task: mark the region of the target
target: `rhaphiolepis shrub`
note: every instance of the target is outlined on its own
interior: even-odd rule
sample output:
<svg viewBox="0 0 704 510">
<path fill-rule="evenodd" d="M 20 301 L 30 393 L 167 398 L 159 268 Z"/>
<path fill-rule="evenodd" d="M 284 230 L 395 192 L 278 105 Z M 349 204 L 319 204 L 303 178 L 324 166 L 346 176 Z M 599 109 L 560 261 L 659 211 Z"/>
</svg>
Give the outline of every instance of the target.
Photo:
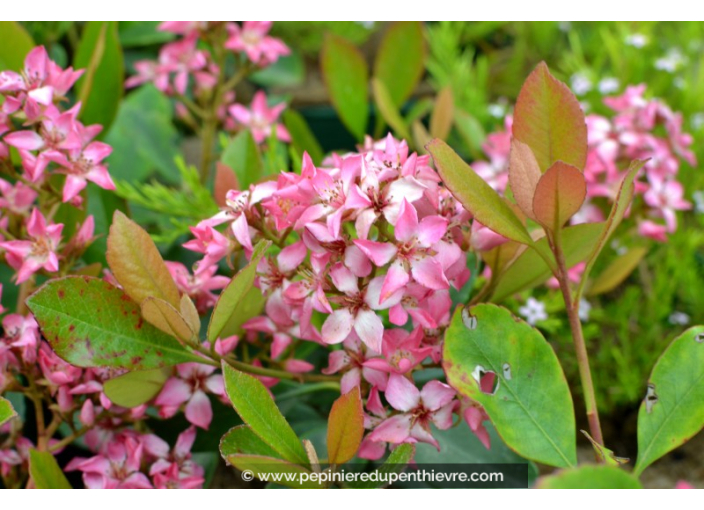
<svg viewBox="0 0 704 510">
<path fill-rule="evenodd" d="M 165 261 L 147 232 L 121 212 L 115 212 L 107 241 L 108 275 L 99 279 L 79 261 L 93 235 L 86 226 L 66 241 L 55 216 L 65 202 L 82 208 L 80 189 L 96 172 L 107 189 L 112 181 L 89 149 L 110 149 L 82 133 L 98 131 L 77 121 L 78 107 L 62 112 L 62 100 L 76 74 L 59 70 L 39 48 L 28 58 L 24 74 L 3 73 L 7 131 L 1 140 L 10 147 L 3 161 L 10 174 L 3 211 L 3 251 L 21 289 L 18 313 L 6 315 L 2 355 L 3 392 L 24 396 L 35 409 L 36 438 L 17 417 L 4 424 L 2 474 L 5 485 L 31 483 L 37 486 L 67 486 L 53 456 L 80 443 L 89 453 L 75 453 L 64 469 L 80 472 L 88 487 L 192 487 L 204 484 L 204 470 L 189 453 L 198 430 L 208 430 L 217 418 L 215 400 L 232 405 L 243 422 L 223 436 L 219 451 L 228 463 L 254 473 L 335 471 L 354 458 L 387 461 L 383 469 L 401 469 L 414 458 L 414 446 L 424 442 L 440 449 L 437 432 L 459 426 L 491 449 L 490 429 L 523 458 L 564 469 L 538 483 L 546 488 L 602 484 L 638 487 L 637 474 L 702 428 L 702 328 L 694 327 L 675 340 L 655 365 L 640 412 L 637 460 L 624 468 L 604 443 L 578 307 L 595 261 L 628 211 L 645 161 L 621 156 L 613 161 L 615 191 L 603 220 L 569 225 L 589 196 L 587 124 L 576 98 L 541 65 L 527 78 L 517 102 L 509 141 L 508 188 L 502 197 L 439 138 L 427 144 L 428 155 L 419 155 L 391 136 L 374 143 L 370 138 L 353 153 L 330 155 L 318 164 L 304 152 L 298 172 L 285 172 L 238 189 L 226 168 L 215 182 L 220 211 L 194 225 L 185 247 L 201 257 L 191 272 L 178 261 Z M 575 411 L 559 359 L 541 333 L 505 309 L 486 302 L 490 296 L 546 281 L 555 277 L 567 309 L 597 466 L 577 466 Z M 330 407 L 325 454 L 309 440 L 301 440 L 278 409 L 271 390 L 285 380 L 336 388 L 343 395 Z M 198 114 L 187 84 L 212 83 L 198 73 L 208 68 L 194 42 L 212 27 L 178 23 L 166 26 L 184 36 L 164 54 L 188 55 L 186 67 L 143 64 L 139 80 L 149 79 Z M 190 424 L 172 447 L 149 428 L 154 418 L 169 419 L 181 413 Z M 477 251 L 492 272 L 483 289 L 472 291 Z M 245 53 L 254 65 L 270 40 L 260 32 L 261 52 L 225 42 L 224 48 Z M 227 124 L 206 115 L 196 123 L 203 137 L 214 131 Z M 215 32 L 238 39 L 239 25 L 215 26 Z M 11 406 L 3 399 L 1 420 L 12 416 Z M 283 133 L 276 128 L 257 141 L 264 142 Z M 389 94 L 379 79 L 374 86 L 382 98 Z M 215 113 L 222 102 L 204 98 Z M 469 291 L 469 303 L 452 302 Z M 322 352 L 328 363 L 311 363 Z M 35 290 L 44 275 L 53 278 Z"/>
</svg>

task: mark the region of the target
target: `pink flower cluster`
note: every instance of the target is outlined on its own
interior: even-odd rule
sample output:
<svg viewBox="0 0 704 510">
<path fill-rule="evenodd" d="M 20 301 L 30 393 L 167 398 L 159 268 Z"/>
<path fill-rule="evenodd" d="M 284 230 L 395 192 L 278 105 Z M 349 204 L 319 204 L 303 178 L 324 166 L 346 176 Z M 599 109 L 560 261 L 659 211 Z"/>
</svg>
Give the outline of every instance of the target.
<svg viewBox="0 0 704 510">
<path fill-rule="evenodd" d="M 587 181 L 587 201 L 571 221 L 575 223 L 603 221 L 608 212 L 599 201 L 605 199 L 607 207 L 614 201 L 628 164 L 635 159 L 648 159 L 635 191 L 642 196 L 642 203 L 636 203 L 632 208 L 639 234 L 665 243 L 668 235 L 677 229 L 676 211 L 691 209 L 691 204 L 684 197 L 684 188 L 677 178 L 682 159 L 692 166 L 697 163 L 690 147 L 693 141 L 692 136 L 682 130 L 682 114 L 673 112 L 663 101 L 645 99 L 645 85 L 629 86 L 622 96 L 604 98 L 604 103 L 615 113 L 610 117 L 592 114 L 586 117 L 589 149 L 584 175 Z M 505 122 L 505 130 L 489 134 L 483 148 L 489 160 L 476 162 L 471 166 L 495 189 L 502 193 L 508 184 L 508 162 L 512 121 L 510 115 Z"/>
<path fill-rule="evenodd" d="M 263 258 L 258 266 L 258 285 L 266 299 L 264 313 L 244 324 L 248 341 L 257 341 L 259 333 L 267 339 L 271 362 L 295 374 L 312 370 L 314 366 L 294 356 L 301 339 L 323 345 L 341 345 L 330 353 L 326 374 L 341 374 L 342 393 L 359 386 L 366 400 L 366 427 L 370 430 L 358 455 L 378 459 L 389 445 L 422 441 L 438 446 L 431 433 L 431 423 L 444 430 L 452 426 L 454 413 L 463 416 L 488 447 L 488 436 L 481 423 L 486 417 L 467 402 L 461 402 L 453 389 L 439 381 L 430 381 L 419 390 L 413 381 L 414 370 L 440 364 L 443 333 L 451 317 L 450 287 L 461 289 L 470 278 L 466 257 L 469 215 L 441 184 L 438 174 L 429 165 L 429 157 L 409 153 L 408 145 L 389 136 L 376 144 L 368 141 L 359 153 L 332 156 L 316 167 L 305 153 L 300 174 L 283 172 L 276 179 L 227 193 L 227 208 L 191 229 L 195 238 L 183 246 L 203 255 L 194 274 L 213 274 L 213 266 L 241 251 L 250 257 L 256 241 L 271 238 L 280 250 L 276 255 Z"/>
<path fill-rule="evenodd" d="M 269 109 L 265 93 L 261 92 L 256 93 L 249 108 L 235 102 L 235 92 L 227 86 L 228 77 L 224 75 L 227 62 L 217 59 L 223 52 L 235 54 L 239 68 L 244 64 L 239 60 L 245 56 L 254 69 L 266 67 L 277 61 L 279 57 L 290 54 L 289 48 L 280 40 L 268 35 L 272 25 L 271 21 L 245 21 L 240 25 L 234 22 L 204 21 L 165 21 L 158 26 L 160 30 L 177 34 L 180 38 L 161 47 L 158 61 L 143 60 L 135 63 L 137 74 L 127 80 L 126 87 L 132 87 L 146 83 L 153 83 L 157 89 L 180 100 L 177 104 L 177 111 L 182 118 L 190 118 L 191 114 L 199 112 L 186 97 L 191 83 L 191 92 L 196 101 L 206 102 L 213 99 L 215 89 L 219 87 L 222 97 L 214 99 L 222 101 L 217 106 L 217 114 L 224 128 L 228 130 L 250 129 L 257 143 L 263 143 L 276 127 L 276 138 L 286 142 L 290 141 L 290 136 L 284 127 L 276 122 L 285 107 L 284 102 Z"/>
</svg>

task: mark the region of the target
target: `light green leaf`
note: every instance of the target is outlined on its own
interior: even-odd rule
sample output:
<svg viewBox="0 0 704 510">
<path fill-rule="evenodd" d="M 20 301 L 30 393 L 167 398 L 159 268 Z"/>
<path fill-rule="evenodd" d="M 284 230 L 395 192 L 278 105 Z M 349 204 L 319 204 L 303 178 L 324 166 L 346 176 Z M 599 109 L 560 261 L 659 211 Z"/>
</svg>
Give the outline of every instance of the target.
<svg viewBox="0 0 704 510">
<path fill-rule="evenodd" d="M 74 58 L 74 68 L 87 70 L 76 85 L 77 94 L 82 103 L 80 118 L 86 124 L 100 124 L 106 129 L 110 126 L 117 112 L 119 103 L 124 91 L 124 68 L 123 55 L 119 40 L 116 21 L 88 21 L 85 27 Z"/>
<path fill-rule="evenodd" d="M 411 137 L 407 127 L 397 108 L 393 103 L 389 94 L 383 82 L 376 78 L 372 78 L 372 87 L 376 104 L 384 119 L 395 132 L 399 138 L 409 140 Z"/>
<path fill-rule="evenodd" d="M 35 44 L 32 38 L 23 26 L 18 21 L 0 21 L 0 52 L 0 65 L 3 70 L 10 70 L 18 72 L 23 69 L 25 57 L 34 48 Z"/>
<path fill-rule="evenodd" d="M 498 302 L 519 291 L 537 286 L 548 280 L 552 275 L 551 271 L 536 250 L 548 250 L 547 240 L 543 238 L 535 243 L 536 249 L 526 249 L 513 263 L 509 264 L 505 272 L 499 277 L 499 281 L 490 300 Z M 585 260 L 593 248 L 594 244 L 604 230 L 604 223 L 586 223 L 565 228 L 561 233 L 567 268 Z"/>
<path fill-rule="evenodd" d="M 235 409 L 242 419 L 260 439 L 266 443 L 284 459 L 300 466 L 308 466 L 308 457 L 298 437 L 280 412 L 266 387 L 257 378 L 234 369 L 223 361 L 223 372 L 226 392 Z M 230 462 L 237 466 L 230 457 Z"/>
<path fill-rule="evenodd" d="M 29 469 L 30 475 L 36 489 L 72 489 L 72 488 L 53 455 L 48 452 L 41 452 L 34 449 L 30 449 L 29 456 Z"/>
<path fill-rule="evenodd" d="M 237 134 L 227 145 L 221 156 L 221 161 L 230 168 L 234 170 L 242 190 L 248 189 L 250 185 L 260 181 L 264 175 L 264 167 L 259 149 L 249 130 L 244 130 Z"/>
<path fill-rule="evenodd" d="M 648 251 L 646 247 L 634 247 L 624 254 L 615 259 L 590 285 L 587 294 L 593 296 L 611 291 L 623 282 L 636 268 Z"/>
<path fill-rule="evenodd" d="M 0 425 L 2 425 L 9 420 L 17 415 L 10 402 L 1 396 L 0 397 Z"/>
<path fill-rule="evenodd" d="M 443 355 L 445 371 L 449 382 L 457 391 L 482 405 L 505 443 L 523 457 L 552 466 L 565 467 L 576 465 L 576 430 L 573 403 L 568 385 L 553 349 L 538 331 L 503 308 L 488 303 L 468 308 L 458 308 L 446 333 Z M 494 373 L 496 380 L 493 393 L 484 393 L 478 385 L 484 375 Z"/>
<path fill-rule="evenodd" d="M 70 363 L 82 367 L 114 367 L 135 370 L 151 369 L 187 362 L 200 362 L 202 358 L 189 352 L 175 339 L 160 331 L 142 319 L 139 306 L 121 290 L 102 280 L 94 278 L 71 276 L 49 281 L 27 299 L 27 305 L 34 315 L 45 337 L 59 356 Z"/>
<path fill-rule="evenodd" d="M 361 142 L 365 134 L 368 120 L 368 68 L 363 56 L 355 46 L 340 36 L 333 34 L 327 34 L 324 41 L 321 56 L 321 71 L 331 100 L 340 118 L 349 131 Z"/>
<path fill-rule="evenodd" d="M 114 404 L 127 408 L 132 408 L 137 407 L 150 401 L 159 394 L 170 374 L 169 370 L 162 368 L 148 370 L 132 371 L 106 381 L 103 385 L 103 390 L 106 395 Z"/>
<path fill-rule="evenodd" d="M 697 326 L 689 329 L 673 341 L 657 362 L 648 381 L 648 390 L 639 410 L 638 421 L 638 456 L 634 471 L 637 475 L 655 461 L 670 451 L 683 444 L 704 428 L 704 326 Z"/>
<path fill-rule="evenodd" d="M 524 244 L 532 244 L 532 240 L 523 224 L 506 202 L 453 151 L 445 142 L 435 139 L 426 146 L 433 158 L 436 167 L 444 183 L 456 198 L 468 210 L 472 213 L 477 220 L 494 231 L 508 238 Z"/>
<path fill-rule="evenodd" d="M 426 46 L 423 32 L 422 21 L 399 21 L 391 24 L 384 36 L 379 46 L 374 63 L 374 77 L 384 84 L 392 104 L 399 109 L 412 94 L 423 75 L 425 67 Z"/>
<path fill-rule="evenodd" d="M 242 323 L 242 312 L 240 308 L 245 298 L 253 287 L 257 265 L 271 244 L 271 241 L 260 241 L 255 247 L 249 263 L 241 270 L 234 277 L 221 293 L 215 305 L 208 327 L 208 339 L 212 342 L 230 335 L 234 334 Z"/>
<path fill-rule="evenodd" d="M 229 456 L 239 454 L 260 455 L 275 458 L 279 458 L 279 454 L 272 448 L 255 434 L 249 425 L 239 425 L 231 429 L 221 438 L 220 445 L 220 452 L 223 458 L 227 461 Z"/>
<path fill-rule="evenodd" d="M 559 471 L 555 474 L 543 477 L 538 482 L 536 488 L 541 489 L 641 489 L 643 488 L 639 481 L 631 474 L 615 466 L 601 465 L 584 465 L 577 468 Z"/>
</svg>

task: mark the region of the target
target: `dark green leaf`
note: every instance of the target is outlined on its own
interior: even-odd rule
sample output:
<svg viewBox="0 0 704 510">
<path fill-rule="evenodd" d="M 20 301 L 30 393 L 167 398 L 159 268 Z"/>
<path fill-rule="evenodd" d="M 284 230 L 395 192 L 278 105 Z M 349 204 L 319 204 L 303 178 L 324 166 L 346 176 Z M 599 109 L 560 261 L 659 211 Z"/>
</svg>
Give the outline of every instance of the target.
<svg viewBox="0 0 704 510">
<path fill-rule="evenodd" d="M 424 63 L 426 51 L 422 22 L 418 21 L 400 21 L 392 23 L 384 35 L 378 49 L 374 65 L 374 77 L 381 81 L 387 90 L 392 103 L 396 108 L 400 108 L 413 92 L 421 79 L 425 68 Z"/>
<path fill-rule="evenodd" d="M 70 276 L 48 282 L 28 298 L 27 304 L 37 320 L 45 337 L 59 356 L 70 363 L 82 367 L 113 367 L 139 370 L 163 367 L 185 362 L 202 361 L 202 359 L 186 350 L 178 341 L 162 332 L 142 319 L 139 306 L 121 290 L 100 279 Z"/>
<path fill-rule="evenodd" d="M 316 165 L 321 163 L 324 155 L 323 151 L 315 136 L 306 122 L 303 116 L 295 110 L 287 109 L 283 114 L 283 121 L 292 138 L 292 143 L 300 156 L 307 151 L 311 158 Z"/>
<path fill-rule="evenodd" d="M 558 360 L 552 348 L 538 331 L 503 308 L 488 303 L 468 308 L 458 307 L 446 333 L 443 355 L 444 367 L 449 383 L 461 394 L 482 405 L 505 443 L 523 457 L 553 466 L 568 467 L 576 465 L 576 431 L 574 410 L 570 391 Z M 492 372 L 496 379 L 493 393 L 482 391 L 478 382 Z"/>
<path fill-rule="evenodd" d="M 275 458 L 279 458 L 279 454 L 253 432 L 251 427 L 247 425 L 239 425 L 231 429 L 221 438 L 220 445 L 220 452 L 223 458 L 227 461 L 229 456 L 236 454 L 241 454 L 260 455 Z"/>
<path fill-rule="evenodd" d="M 123 55 L 118 36 L 116 21 L 89 21 L 84 28 L 81 40 L 78 46 L 74 60 L 74 68 L 87 70 L 78 82 L 76 88 L 79 98 L 83 102 L 80 117 L 85 124 L 100 124 L 106 129 L 110 126 L 117 112 L 119 103 L 124 91 L 124 68 Z"/>
<path fill-rule="evenodd" d="M 368 105 L 367 101 L 368 93 L 368 69 L 364 58 L 356 47 L 342 37 L 332 34 L 327 34 L 323 45 L 321 57 L 321 71 L 331 100 L 339 116 L 347 128 L 360 142 L 363 138 L 366 130 L 368 118 Z"/>
</svg>

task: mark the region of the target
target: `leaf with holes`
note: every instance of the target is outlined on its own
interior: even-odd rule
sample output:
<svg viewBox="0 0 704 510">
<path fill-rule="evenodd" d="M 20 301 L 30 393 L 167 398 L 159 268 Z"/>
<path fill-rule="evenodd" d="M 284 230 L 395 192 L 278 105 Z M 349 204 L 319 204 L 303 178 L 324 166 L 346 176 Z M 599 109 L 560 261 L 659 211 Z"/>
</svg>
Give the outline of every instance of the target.
<svg viewBox="0 0 704 510">
<path fill-rule="evenodd" d="M 578 100 L 565 84 L 556 79 L 550 73 L 547 66 L 543 61 L 526 79 L 517 99 L 514 112 L 512 129 L 514 138 L 530 147 L 543 173 L 557 161 L 562 161 L 575 167 L 581 171 L 585 167 L 587 152 L 587 131 L 584 114 Z"/>
<path fill-rule="evenodd" d="M 359 389 L 356 387 L 336 400 L 333 404 L 329 415 L 327 437 L 328 461 L 332 464 L 344 464 L 355 456 L 359 448 L 364 432 L 364 414 Z"/>
<path fill-rule="evenodd" d="M 188 351 L 175 339 L 144 321 L 140 313 L 140 307 L 121 290 L 100 279 L 70 276 L 48 282 L 28 298 L 27 305 L 34 315 L 45 337 L 59 356 L 70 363 L 82 367 L 112 367 L 139 370 L 157 368 L 187 362 L 202 362 L 202 358 Z"/>
<path fill-rule="evenodd" d="M 103 390 L 105 394 L 114 404 L 127 408 L 134 408 L 146 403 L 158 395 L 166 382 L 170 374 L 168 369 L 160 368 L 155 369 L 135 371 L 129 372 L 106 381 L 103 385 Z"/>
<path fill-rule="evenodd" d="M 389 94 L 390 99 L 395 108 L 400 108 L 413 92 L 422 77 L 425 68 L 424 63 L 426 51 L 422 23 L 418 21 L 399 21 L 391 24 L 385 34 L 379 46 L 374 63 L 374 77 L 383 83 Z"/>
<path fill-rule="evenodd" d="M 536 488 L 541 489 L 642 489 L 642 486 L 636 477 L 620 468 L 614 466 L 602 465 L 584 465 L 577 468 L 560 471 L 555 474 L 543 477 L 538 482 Z"/>
<path fill-rule="evenodd" d="M 250 262 L 241 270 L 234 277 L 221 293 L 215 305 L 208 328 L 208 339 L 212 342 L 236 333 L 236 327 L 241 324 L 242 301 L 253 287 L 257 265 L 271 244 L 271 241 L 260 241 L 254 248 Z"/>
<path fill-rule="evenodd" d="M 157 297 L 165 301 L 177 309 L 180 307 L 180 295 L 175 283 L 164 262 L 154 242 L 146 231 L 120 211 L 115 211 L 108 238 L 108 247 L 106 257 L 115 278 L 122 286 L 125 292 L 135 301 L 140 304 L 148 297 Z"/>
<path fill-rule="evenodd" d="M 581 208 L 586 196 L 586 182 L 582 173 L 575 167 L 559 161 L 552 165 L 540 178 L 536 187 L 532 206 L 535 219 L 546 228 L 554 232 L 558 230 Z"/>
<path fill-rule="evenodd" d="M 284 459 L 292 463 L 304 466 L 308 466 L 308 458 L 301 442 L 277 407 L 271 395 L 264 385 L 257 378 L 234 369 L 223 361 L 223 372 L 226 392 L 235 409 L 245 423 L 250 426 L 252 431 Z M 237 466 L 232 460 L 228 459 L 232 463 Z"/>
<path fill-rule="evenodd" d="M 332 103 L 345 126 L 358 140 L 362 140 L 366 130 L 368 118 L 368 68 L 363 56 L 355 46 L 343 38 L 333 34 L 327 34 L 324 41 L 320 60 L 322 75 Z"/>
<path fill-rule="evenodd" d="M 505 443 L 523 457 L 556 467 L 568 467 L 576 465 L 576 428 L 572 398 L 563 372 L 552 348 L 538 331 L 503 308 L 488 303 L 468 308 L 458 308 L 446 333 L 443 355 L 445 372 L 449 382 L 457 391 L 482 405 Z M 494 378 L 492 390 L 486 387 L 486 382 L 492 383 L 492 373 Z"/>
<path fill-rule="evenodd" d="M 10 402 L 1 396 L 0 397 L 0 425 L 2 425 L 6 422 L 12 418 L 17 415 Z"/>
<path fill-rule="evenodd" d="M 658 360 L 649 379 L 648 392 L 640 407 L 638 418 L 638 456 L 634 471 L 637 475 L 655 461 L 673 449 L 683 444 L 704 428 L 704 326 L 696 326 L 688 330 L 674 340 Z"/>
<path fill-rule="evenodd" d="M 492 230 L 508 238 L 524 244 L 532 244 L 532 240 L 525 227 L 507 203 L 478 175 L 442 140 L 436 139 L 427 144 L 426 148 L 432 156 L 436 167 L 444 183 L 460 203 L 475 216 L 477 220 Z"/>
</svg>

